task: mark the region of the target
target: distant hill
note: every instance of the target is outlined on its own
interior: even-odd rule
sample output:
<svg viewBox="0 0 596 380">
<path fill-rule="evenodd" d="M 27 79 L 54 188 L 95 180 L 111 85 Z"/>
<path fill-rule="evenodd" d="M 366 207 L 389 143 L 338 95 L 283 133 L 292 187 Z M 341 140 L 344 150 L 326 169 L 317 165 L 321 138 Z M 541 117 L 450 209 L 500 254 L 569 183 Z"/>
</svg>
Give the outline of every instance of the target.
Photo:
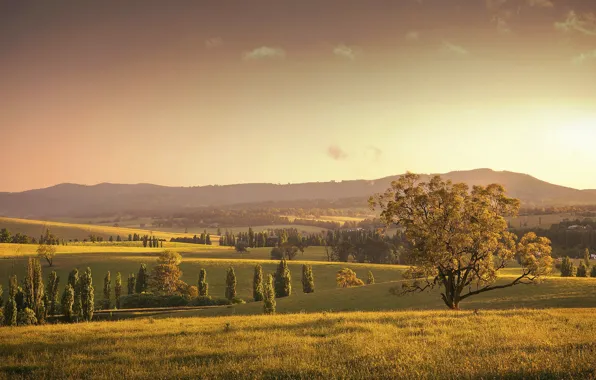
<svg viewBox="0 0 596 380">
<path fill-rule="evenodd" d="M 143 214 L 148 216 L 157 213 L 181 211 L 199 207 L 270 202 L 283 202 L 301 200 L 335 200 L 351 198 L 360 198 L 364 200 L 374 193 L 383 192 L 398 175 L 374 180 L 355 180 L 336 182 L 323 182 L 281 185 L 261 183 L 218 186 L 184 187 L 168 187 L 149 184 L 124 185 L 107 183 L 91 186 L 72 184 L 62 184 L 48 188 L 14 193 L 0 193 L 0 215 L 13 217 L 32 218 L 65 217 L 87 217 L 125 213 Z M 548 183 L 525 174 L 503 171 L 499 172 L 488 169 L 448 172 L 442 176 L 455 182 L 464 182 L 470 185 L 502 184 L 507 190 L 509 195 L 521 199 L 524 206 L 538 206 L 596 204 L 596 190 L 578 190 Z"/>
</svg>

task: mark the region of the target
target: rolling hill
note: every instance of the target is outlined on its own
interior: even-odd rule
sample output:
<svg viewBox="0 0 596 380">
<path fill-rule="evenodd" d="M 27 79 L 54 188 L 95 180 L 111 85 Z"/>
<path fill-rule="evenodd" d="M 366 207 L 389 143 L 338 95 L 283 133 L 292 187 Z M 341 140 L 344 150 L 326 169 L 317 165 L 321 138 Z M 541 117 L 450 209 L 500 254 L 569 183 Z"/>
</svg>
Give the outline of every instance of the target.
<svg viewBox="0 0 596 380">
<path fill-rule="evenodd" d="M 222 206 L 266 202 L 283 202 L 301 200 L 319 200 L 362 199 L 362 204 L 372 194 L 384 191 L 399 175 L 374 180 L 355 180 L 336 182 L 320 182 L 284 185 L 260 183 L 219 186 L 215 185 L 195 187 L 168 187 L 149 184 L 110 184 L 106 183 L 90 186 L 71 184 L 61 184 L 49 188 L 26 191 L 18 193 L 0 193 L 0 215 L 25 218 L 76 217 L 87 217 L 128 213 L 141 213 L 146 216 L 162 212 L 173 212 L 208 206 Z M 581 190 L 555 185 L 538 179 L 526 174 L 485 169 L 459 171 L 442 174 L 444 178 L 457 182 L 465 182 L 471 185 L 499 183 L 505 186 L 509 195 L 520 199 L 525 206 L 538 206 L 596 204 L 596 190 Z"/>
</svg>

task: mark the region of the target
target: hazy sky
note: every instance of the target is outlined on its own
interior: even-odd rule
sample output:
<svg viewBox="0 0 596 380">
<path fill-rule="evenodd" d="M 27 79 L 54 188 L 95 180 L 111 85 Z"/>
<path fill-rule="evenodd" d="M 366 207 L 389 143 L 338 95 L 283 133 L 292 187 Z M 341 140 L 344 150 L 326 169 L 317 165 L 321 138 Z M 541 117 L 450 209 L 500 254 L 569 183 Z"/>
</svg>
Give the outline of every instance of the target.
<svg viewBox="0 0 596 380">
<path fill-rule="evenodd" d="M 17 191 L 68 182 L 91 184 L 104 182 L 194 185 L 263 182 L 283 183 L 380 177 L 410 171 L 430 173 L 485 167 L 529 173 L 547 181 L 578 188 L 596 188 L 596 2 L 589 0 L 412 0 L 141 1 L 14 1 L 0 1 L 0 158 L 2 165 L 0 191 Z"/>
</svg>

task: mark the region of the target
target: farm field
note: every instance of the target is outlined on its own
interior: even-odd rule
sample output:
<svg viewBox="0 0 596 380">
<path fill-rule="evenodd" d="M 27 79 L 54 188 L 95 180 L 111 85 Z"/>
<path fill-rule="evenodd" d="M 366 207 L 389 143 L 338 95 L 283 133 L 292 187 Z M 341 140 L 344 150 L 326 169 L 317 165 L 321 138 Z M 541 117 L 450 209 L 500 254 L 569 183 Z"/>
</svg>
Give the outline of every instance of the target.
<svg viewBox="0 0 596 380">
<path fill-rule="evenodd" d="M 88 239 L 90 234 L 102 237 L 107 240 L 112 235 L 114 239 L 119 235 L 124 241 L 131 234 L 137 233 L 141 235 L 150 234 L 159 238 L 169 239 L 173 237 L 180 237 L 189 236 L 189 234 L 148 230 L 136 228 L 118 227 L 98 225 L 66 223 L 62 222 L 21 219 L 0 217 L 0 228 L 7 228 L 13 234 L 20 233 L 36 238 L 43 234 L 48 227 L 57 237 L 67 240 L 79 240 Z"/>
<path fill-rule="evenodd" d="M 0 337 L 0 377 L 55 378 L 207 378 L 211 379 L 246 378 L 347 378 L 448 378 L 594 378 L 596 374 L 596 312 L 592 309 L 559 309 L 541 310 L 500 310 L 475 312 L 431 311 L 380 312 L 292 314 L 271 316 L 233 316 L 202 318 L 147 319 L 79 324 L 74 328 L 70 325 L 49 325 L 4 329 Z"/>
</svg>

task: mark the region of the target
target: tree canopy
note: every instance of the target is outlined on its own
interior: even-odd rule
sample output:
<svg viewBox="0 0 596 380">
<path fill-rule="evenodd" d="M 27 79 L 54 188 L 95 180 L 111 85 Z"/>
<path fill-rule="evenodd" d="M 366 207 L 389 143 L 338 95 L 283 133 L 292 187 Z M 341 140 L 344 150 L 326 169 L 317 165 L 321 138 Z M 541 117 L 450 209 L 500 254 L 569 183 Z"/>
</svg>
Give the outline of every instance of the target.
<svg viewBox="0 0 596 380">
<path fill-rule="evenodd" d="M 416 174 L 408 173 L 392 183 L 390 188 L 384 193 L 370 198 L 371 208 L 381 208 L 381 219 L 387 224 L 394 224 L 402 229 L 409 244 L 409 259 L 412 264 L 403 276 L 410 281 L 403 283 L 403 292 L 422 291 L 438 287 L 442 288 L 441 298 L 450 309 L 458 309 L 460 302 L 469 297 L 488 291 L 537 282 L 542 277 L 550 273 L 552 266 L 550 241 L 531 232 L 520 238 L 509 231 L 505 217 L 517 215 L 520 205 L 519 200 L 507 197 L 502 185 L 475 186 L 470 190 L 466 184 L 442 180 L 438 175 L 425 182 Z M 511 280 L 497 280 L 498 271 L 503 269 L 516 257 L 522 266 L 519 275 Z"/>
</svg>

